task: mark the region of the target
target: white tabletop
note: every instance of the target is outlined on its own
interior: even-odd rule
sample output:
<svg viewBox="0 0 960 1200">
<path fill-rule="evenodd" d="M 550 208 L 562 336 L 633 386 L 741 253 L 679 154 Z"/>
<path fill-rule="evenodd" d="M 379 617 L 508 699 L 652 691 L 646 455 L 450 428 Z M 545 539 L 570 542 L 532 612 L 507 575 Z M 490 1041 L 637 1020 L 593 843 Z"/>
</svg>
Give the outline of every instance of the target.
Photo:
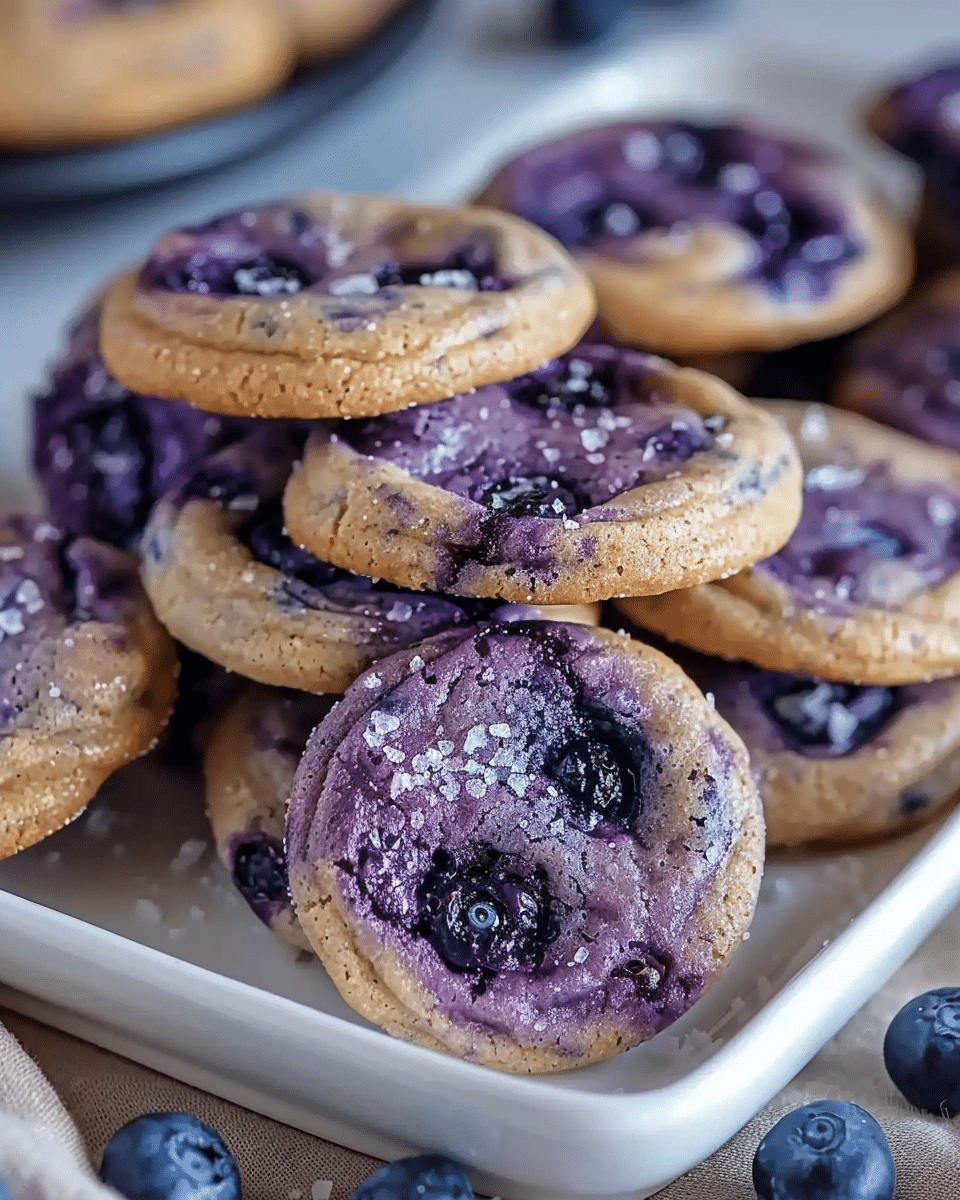
<svg viewBox="0 0 960 1200">
<path fill-rule="evenodd" d="M 509 112 L 545 84 L 606 54 L 623 50 L 620 44 L 580 52 L 525 47 L 514 33 L 523 23 L 518 14 L 538 0 L 442 0 L 433 24 L 415 48 L 365 92 L 330 117 L 253 160 L 187 182 L 73 208 L 0 215 L 0 402 L 8 413 L 42 377 L 43 364 L 56 349 L 64 322 L 109 273 L 144 253 L 159 231 L 252 201 L 321 186 L 360 191 L 390 191 Z M 822 49 L 825 56 L 875 60 L 893 71 L 960 49 L 960 8 L 954 0 L 728 0 L 712 5 L 691 26 L 760 44 L 774 42 Z M 20 421 L 8 426 L 26 454 Z M 1 458 L 7 463 L 17 458 L 8 442 Z"/>
</svg>

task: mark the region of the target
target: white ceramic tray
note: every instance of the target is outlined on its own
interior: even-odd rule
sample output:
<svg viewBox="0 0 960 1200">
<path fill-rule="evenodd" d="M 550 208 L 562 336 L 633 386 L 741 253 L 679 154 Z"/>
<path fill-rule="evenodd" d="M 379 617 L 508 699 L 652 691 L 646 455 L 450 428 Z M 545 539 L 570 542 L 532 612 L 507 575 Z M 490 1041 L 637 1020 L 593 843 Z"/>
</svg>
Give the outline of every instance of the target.
<svg viewBox="0 0 960 1200">
<path fill-rule="evenodd" d="M 549 1079 L 505 1076 L 393 1040 L 351 1014 L 317 965 L 297 960 L 250 914 L 213 858 L 195 783 L 153 763 L 140 763 L 113 778 L 86 815 L 59 834 L 0 868 L 0 1001 L 298 1127 L 389 1158 L 414 1147 L 444 1150 L 476 1169 L 479 1186 L 515 1200 L 580 1196 L 644 1198 L 697 1163 L 725 1141 L 786 1083 L 960 900 L 960 813 L 938 829 L 853 854 L 780 859 L 768 864 L 755 924 L 725 977 L 673 1028 L 609 1063 Z M 554 129 L 634 110 L 748 114 L 835 142 L 855 154 L 905 204 L 912 179 L 855 138 L 854 107 L 870 81 L 869 72 L 793 61 L 786 51 L 685 42 L 653 45 L 538 97 L 530 109 L 405 191 L 440 200 L 467 194 L 501 155 Z M 24 494 L 23 473 L 6 478 L 4 494 Z M 19 444 L 16 414 L 10 414 L 11 444 Z"/>
</svg>

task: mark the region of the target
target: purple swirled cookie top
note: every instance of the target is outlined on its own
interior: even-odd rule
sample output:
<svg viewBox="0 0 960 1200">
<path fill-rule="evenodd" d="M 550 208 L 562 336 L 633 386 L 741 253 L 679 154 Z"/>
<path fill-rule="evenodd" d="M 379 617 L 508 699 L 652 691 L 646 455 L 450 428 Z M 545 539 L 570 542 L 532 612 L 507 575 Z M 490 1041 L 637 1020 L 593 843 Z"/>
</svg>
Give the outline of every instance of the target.
<svg viewBox="0 0 960 1200">
<path fill-rule="evenodd" d="M 869 416 L 927 441 L 960 451 L 960 306 L 931 300 L 903 313 L 901 320 L 880 327 L 876 334 L 867 335 L 861 344 L 854 343 L 847 365 L 848 372 L 868 371 L 872 380 L 870 402 L 859 405 Z"/>
<path fill-rule="evenodd" d="M 278 203 L 224 215 L 200 226 L 181 229 L 161 239 L 140 272 L 139 287 L 215 297 L 248 296 L 281 302 L 304 290 L 344 299 L 343 322 L 374 312 L 378 302 L 390 303 L 396 287 L 409 285 L 452 288 L 468 291 L 500 291 L 510 287 L 512 281 L 500 272 L 496 245 L 487 233 L 451 230 L 445 246 L 423 258 L 411 257 L 405 245 L 411 230 L 409 223 L 384 224 L 368 241 L 357 242 L 306 209 Z M 336 320 L 336 310 L 327 315 Z"/>
<path fill-rule="evenodd" d="M 282 839 L 275 831 L 262 829 L 256 819 L 249 828 L 237 831 L 228 840 L 226 854 L 233 882 L 260 920 L 269 925 L 280 917 L 288 916 L 291 912 L 286 856 Z M 331 707 L 334 698 L 279 688 L 259 707 L 249 730 L 252 753 L 278 754 L 288 763 L 291 777 L 302 755 L 311 732 Z M 287 799 L 286 795 L 275 797 L 277 811 L 282 811 Z"/>
<path fill-rule="evenodd" d="M 215 500 L 236 515 L 235 535 L 256 560 L 280 573 L 272 597 L 280 608 L 330 611 L 376 620 L 378 637 L 386 649 L 410 645 L 440 630 L 468 623 L 474 616 L 487 610 L 480 603 L 444 597 L 430 592 L 414 592 L 359 575 L 323 562 L 294 543 L 285 531 L 279 495 L 263 482 L 266 475 L 284 480 L 285 472 L 276 470 L 277 462 L 286 459 L 290 466 L 303 437 L 293 428 L 280 432 L 279 440 L 270 428 L 212 457 L 181 490 L 181 501 L 196 498 Z"/>
<path fill-rule="evenodd" d="M 451 1023 L 575 1053 L 598 1019 L 646 1038 L 682 1014 L 714 973 L 709 936 L 695 936 L 702 904 L 738 835 L 728 802 L 735 755 L 715 729 L 702 740 L 701 757 L 682 790 L 664 769 L 670 748 L 648 735 L 652 713 L 629 658 L 579 626 L 532 622 L 442 635 L 379 664 L 353 684 L 342 704 L 315 733 L 299 769 L 286 824 L 291 873 L 312 871 L 319 861 L 333 866 L 353 936 L 362 953 L 382 945 Z"/>
<path fill-rule="evenodd" d="M 11 516 L 0 519 L 0 731 L 12 729 L 25 709 L 46 697 L 57 698 L 60 694 L 57 680 L 50 676 L 52 647 L 69 625 L 84 621 L 122 622 L 130 597 L 139 590 L 139 581 L 134 564 L 112 548 L 88 538 L 74 538 L 45 521 L 24 517 Z"/>
<path fill-rule="evenodd" d="M 907 486 L 895 481 L 886 463 L 877 463 L 866 469 L 826 464 L 809 469 L 805 478 L 803 511 L 799 526 L 781 551 L 752 568 L 787 585 L 801 602 L 825 613 L 843 614 L 858 606 L 894 609 L 914 593 L 935 587 L 960 569 L 960 493 L 938 484 Z"/>
<path fill-rule="evenodd" d="M 99 306 L 92 306 L 70 329 L 67 350 L 54 367 L 48 388 L 34 400 L 34 464 L 52 519 L 73 534 L 91 536 L 126 549 L 135 545 L 157 498 L 186 480 L 210 453 L 245 434 L 255 423 L 247 419 L 217 417 L 178 402 L 133 395 L 108 373 L 99 352 Z"/>
<path fill-rule="evenodd" d="M 659 398 L 651 384 L 645 355 L 612 347 L 581 345 L 569 354 L 519 378 L 435 403 L 364 421 L 353 421 L 338 427 L 335 436 L 361 454 L 385 459 L 417 478 L 479 503 L 496 516 L 568 520 L 580 514 L 604 519 L 592 510 L 635 487 L 660 479 L 680 469 L 693 455 L 714 445 L 711 422 L 690 409 Z"/>
<path fill-rule="evenodd" d="M 763 284 L 770 292 L 788 297 L 820 298 L 830 292 L 838 270 L 862 252 L 843 209 L 820 180 L 828 160 L 818 150 L 741 125 L 706 125 L 677 121 L 642 121 L 590 129 L 532 149 L 505 166 L 489 186 L 498 203 L 546 230 L 567 247 L 642 266 L 644 261 L 642 235 L 651 231 L 682 231 L 704 221 L 736 227 L 753 241 L 755 260 L 744 276 Z"/>
<path fill-rule="evenodd" d="M 960 208 L 960 64 L 955 63 L 942 66 L 906 82 L 895 89 L 881 102 L 876 120 L 876 132 L 891 146 L 917 163 L 940 196 L 956 208 Z"/>
</svg>

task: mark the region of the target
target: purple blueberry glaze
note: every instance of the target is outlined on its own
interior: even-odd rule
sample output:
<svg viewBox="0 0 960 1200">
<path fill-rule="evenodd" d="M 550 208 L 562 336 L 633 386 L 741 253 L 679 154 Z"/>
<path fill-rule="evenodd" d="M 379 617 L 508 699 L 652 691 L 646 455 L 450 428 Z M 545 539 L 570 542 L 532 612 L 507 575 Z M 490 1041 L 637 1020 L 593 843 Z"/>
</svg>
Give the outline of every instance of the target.
<svg viewBox="0 0 960 1200">
<path fill-rule="evenodd" d="M 887 143 L 919 165 L 937 196 L 955 214 L 960 214 L 960 64 L 955 63 L 939 67 L 899 86 L 884 100 L 877 131 Z"/>
<path fill-rule="evenodd" d="M 787 751 L 814 759 L 841 758 L 882 737 L 891 720 L 910 704 L 929 699 L 937 684 L 900 687 L 856 686 L 770 671 L 744 663 L 727 663 L 692 653 L 677 653 L 672 651 L 682 667 L 704 691 L 712 694 L 717 710 L 749 745 L 774 752 Z"/>
<path fill-rule="evenodd" d="M 818 179 L 826 158 L 814 149 L 740 125 L 699 125 L 688 122 L 647 121 L 616 124 L 585 131 L 527 151 L 502 169 L 489 189 L 497 202 L 538 225 L 569 248 L 586 250 L 611 258 L 642 263 L 644 251 L 635 238 L 648 231 L 678 229 L 707 221 L 735 226 L 754 240 L 756 261 L 747 274 L 774 293 L 790 297 L 819 298 L 830 292 L 838 271 L 862 252 L 841 208 Z"/>
<path fill-rule="evenodd" d="M 658 399 L 650 380 L 647 358 L 640 354 L 607 346 L 583 346 L 519 379 L 486 387 L 433 404 L 339 426 L 336 435 L 359 453 L 385 459 L 413 476 L 483 505 L 495 516 L 560 520 L 588 511 L 632 488 L 662 478 L 679 469 L 691 456 L 713 446 L 713 435 L 697 412 Z"/>
<path fill-rule="evenodd" d="M 908 487 L 896 482 L 885 463 L 878 463 L 865 470 L 829 465 L 812 468 L 806 475 L 803 512 L 798 527 L 783 550 L 754 567 L 787 585 L 803 603 L 825 612 L 844 613 L 859 605 L 893 610 L 910 595 L 942 583 L 960 569 L 960 494 L 940 485 Z"/>
<path fill-rule="evenodd" d="M 70 329 L 67 350 L 54 367 L 49 386 L 34 402 L 34 465 L 53 520 L 70 533 L 88 535 L 124 548 L 135 547 L 154 502 L 166 491 L 181 484 L 211 452 L 245 434 L 255 423 L 249 420 L 213 416 L 178 402 L 137 396 L 124 389 L 108 372 L 99 353 L 99 305 L 92 306 Z"/>
<path fill-rule="evenodd" d="M 286 858 L 283 841 L 257 829 L 231 836 L 228 848 L 232 880 L 259 919 L 269 926 L 278 917 L 291 909 Z"/>
<path fill-rule="evenodd" d="M 57 680 L 50 677 L 52 646 L 70 624 L 81 622 L 123 623 L 130 597 L 140 588 L 135 566 L 112 548 L 87 538 L 75 539 L 45 521 L 11 515 L 0 520 L 0 731 L 12 728 L 27 709 L 36 706 L 46 696 L 58 697 Z"/>
<path fill-rule="evenodd" d="M 854 347 L 847 364 L 850 372 L 869 372 L 872 395 L 866 414 L 873 418 L 927 441 L 960 452 L 960 306 L 941 302 L 928 301 L 905 311 L 896 322 L 887 323 Z"/>
<path fill-rule="evenodd" d="M 302 761 L 288 814 L 287 842 L 291 871 L 331 862 L 358 947 L 376 956 L 383 945 L 453 1024 L 575 1052 L 599 1019 L 648 1036 L 683 1013 L 714 972 L 708 938 L 692 936 L 698 910 L 738 834 L 726 802 L 732 772 L 730 746 L 704 738 L 704 770 L 694 770 L 690 804 L 683 806 L 661 776 L 673 748 L 646 738 L 651 713 L 630 664 L 579 626 L 531 622 L 443 635 L 381 662 L 352 686 L 341 705 L 317 730 Z M 326 771 L 321 789 L 314 771 Z"/>
<path fill-rule="evenodd" d="M 409 225 L 383 226 L 369 243 L 357 244 L 345 240 L 336 230 L 307 211 L 279 203 L 227 214 L 200 226 L 180 230 L 164 238 L 140 272 L 140 287 L 221 297 L 241 295 L 280 300 L 304 290 L 345 297 L 344 320 L 360 316 L 350 306 L 360 304 L 366 313 L 372 296 L 391 304 L 396 287 L 414 284 L 431 287 L 451 287 L 469 291 L 501 291 L 513 285 L 498 265 L 496 247 L 484 232 L 451 236 L 449 246 L 437 255 L 413 261 L 403 252 Z"/>
</svg>

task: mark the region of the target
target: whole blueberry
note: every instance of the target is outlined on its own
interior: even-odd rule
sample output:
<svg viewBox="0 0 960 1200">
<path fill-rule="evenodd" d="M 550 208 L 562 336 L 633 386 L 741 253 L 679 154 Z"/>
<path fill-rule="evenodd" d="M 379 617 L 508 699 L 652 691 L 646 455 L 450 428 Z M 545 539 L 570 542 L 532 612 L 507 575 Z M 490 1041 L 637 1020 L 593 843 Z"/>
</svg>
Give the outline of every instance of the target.
<svg viewBox="0 0 960 1200">
<path fill-rule="evenodd" d="M 574 44 L 583 44 L 597 40 L 614 29 L 627 14 L 639 7 L 637 0 L 550 0 L 550 21 L 553 34 L 559 41 Z"/>
<path fill-rule="evenodd" d="M 784 1116 L 760 1142 L 753 1161 L 753 1185 L 761 1200 L 893 1200 L 896 1186 L 896 1172 L 885 1135 L 873 1117 L 857 1105 L 841 1101 L 822 1100 L 796 1109 Z"/>
<path fill-rule="evenodd" d="M 473 1200 L 474 1194 L 470 1183 L 462 1167 L 444 1156 L 433 1154 L 425 1154 L 398 1160 L 379 1169 L 361 1183 L 354 1193 L 352 1200 Z"/>
<path fill-rule="evenodd" d="M 175 1113 L 154 1113 L 137 1118 L 121 1128 L 104 1149 L 99 1178 L 129 1200 L 241 1200 L 241 1185 L 239 1171 L 232 1156 L 217 1133 L 191 1115 Z"/>
<path fill-rule="evenodd" d="M 960 988 L 941 988 L 924 993 L 909 1001 L 894 1018 L 886 1033 L 883 1050 L 885 1066 L 893 1082 L 911 1104 L 922 1110 L 948 1117 L 960 1114 Z"/>
</svg>

